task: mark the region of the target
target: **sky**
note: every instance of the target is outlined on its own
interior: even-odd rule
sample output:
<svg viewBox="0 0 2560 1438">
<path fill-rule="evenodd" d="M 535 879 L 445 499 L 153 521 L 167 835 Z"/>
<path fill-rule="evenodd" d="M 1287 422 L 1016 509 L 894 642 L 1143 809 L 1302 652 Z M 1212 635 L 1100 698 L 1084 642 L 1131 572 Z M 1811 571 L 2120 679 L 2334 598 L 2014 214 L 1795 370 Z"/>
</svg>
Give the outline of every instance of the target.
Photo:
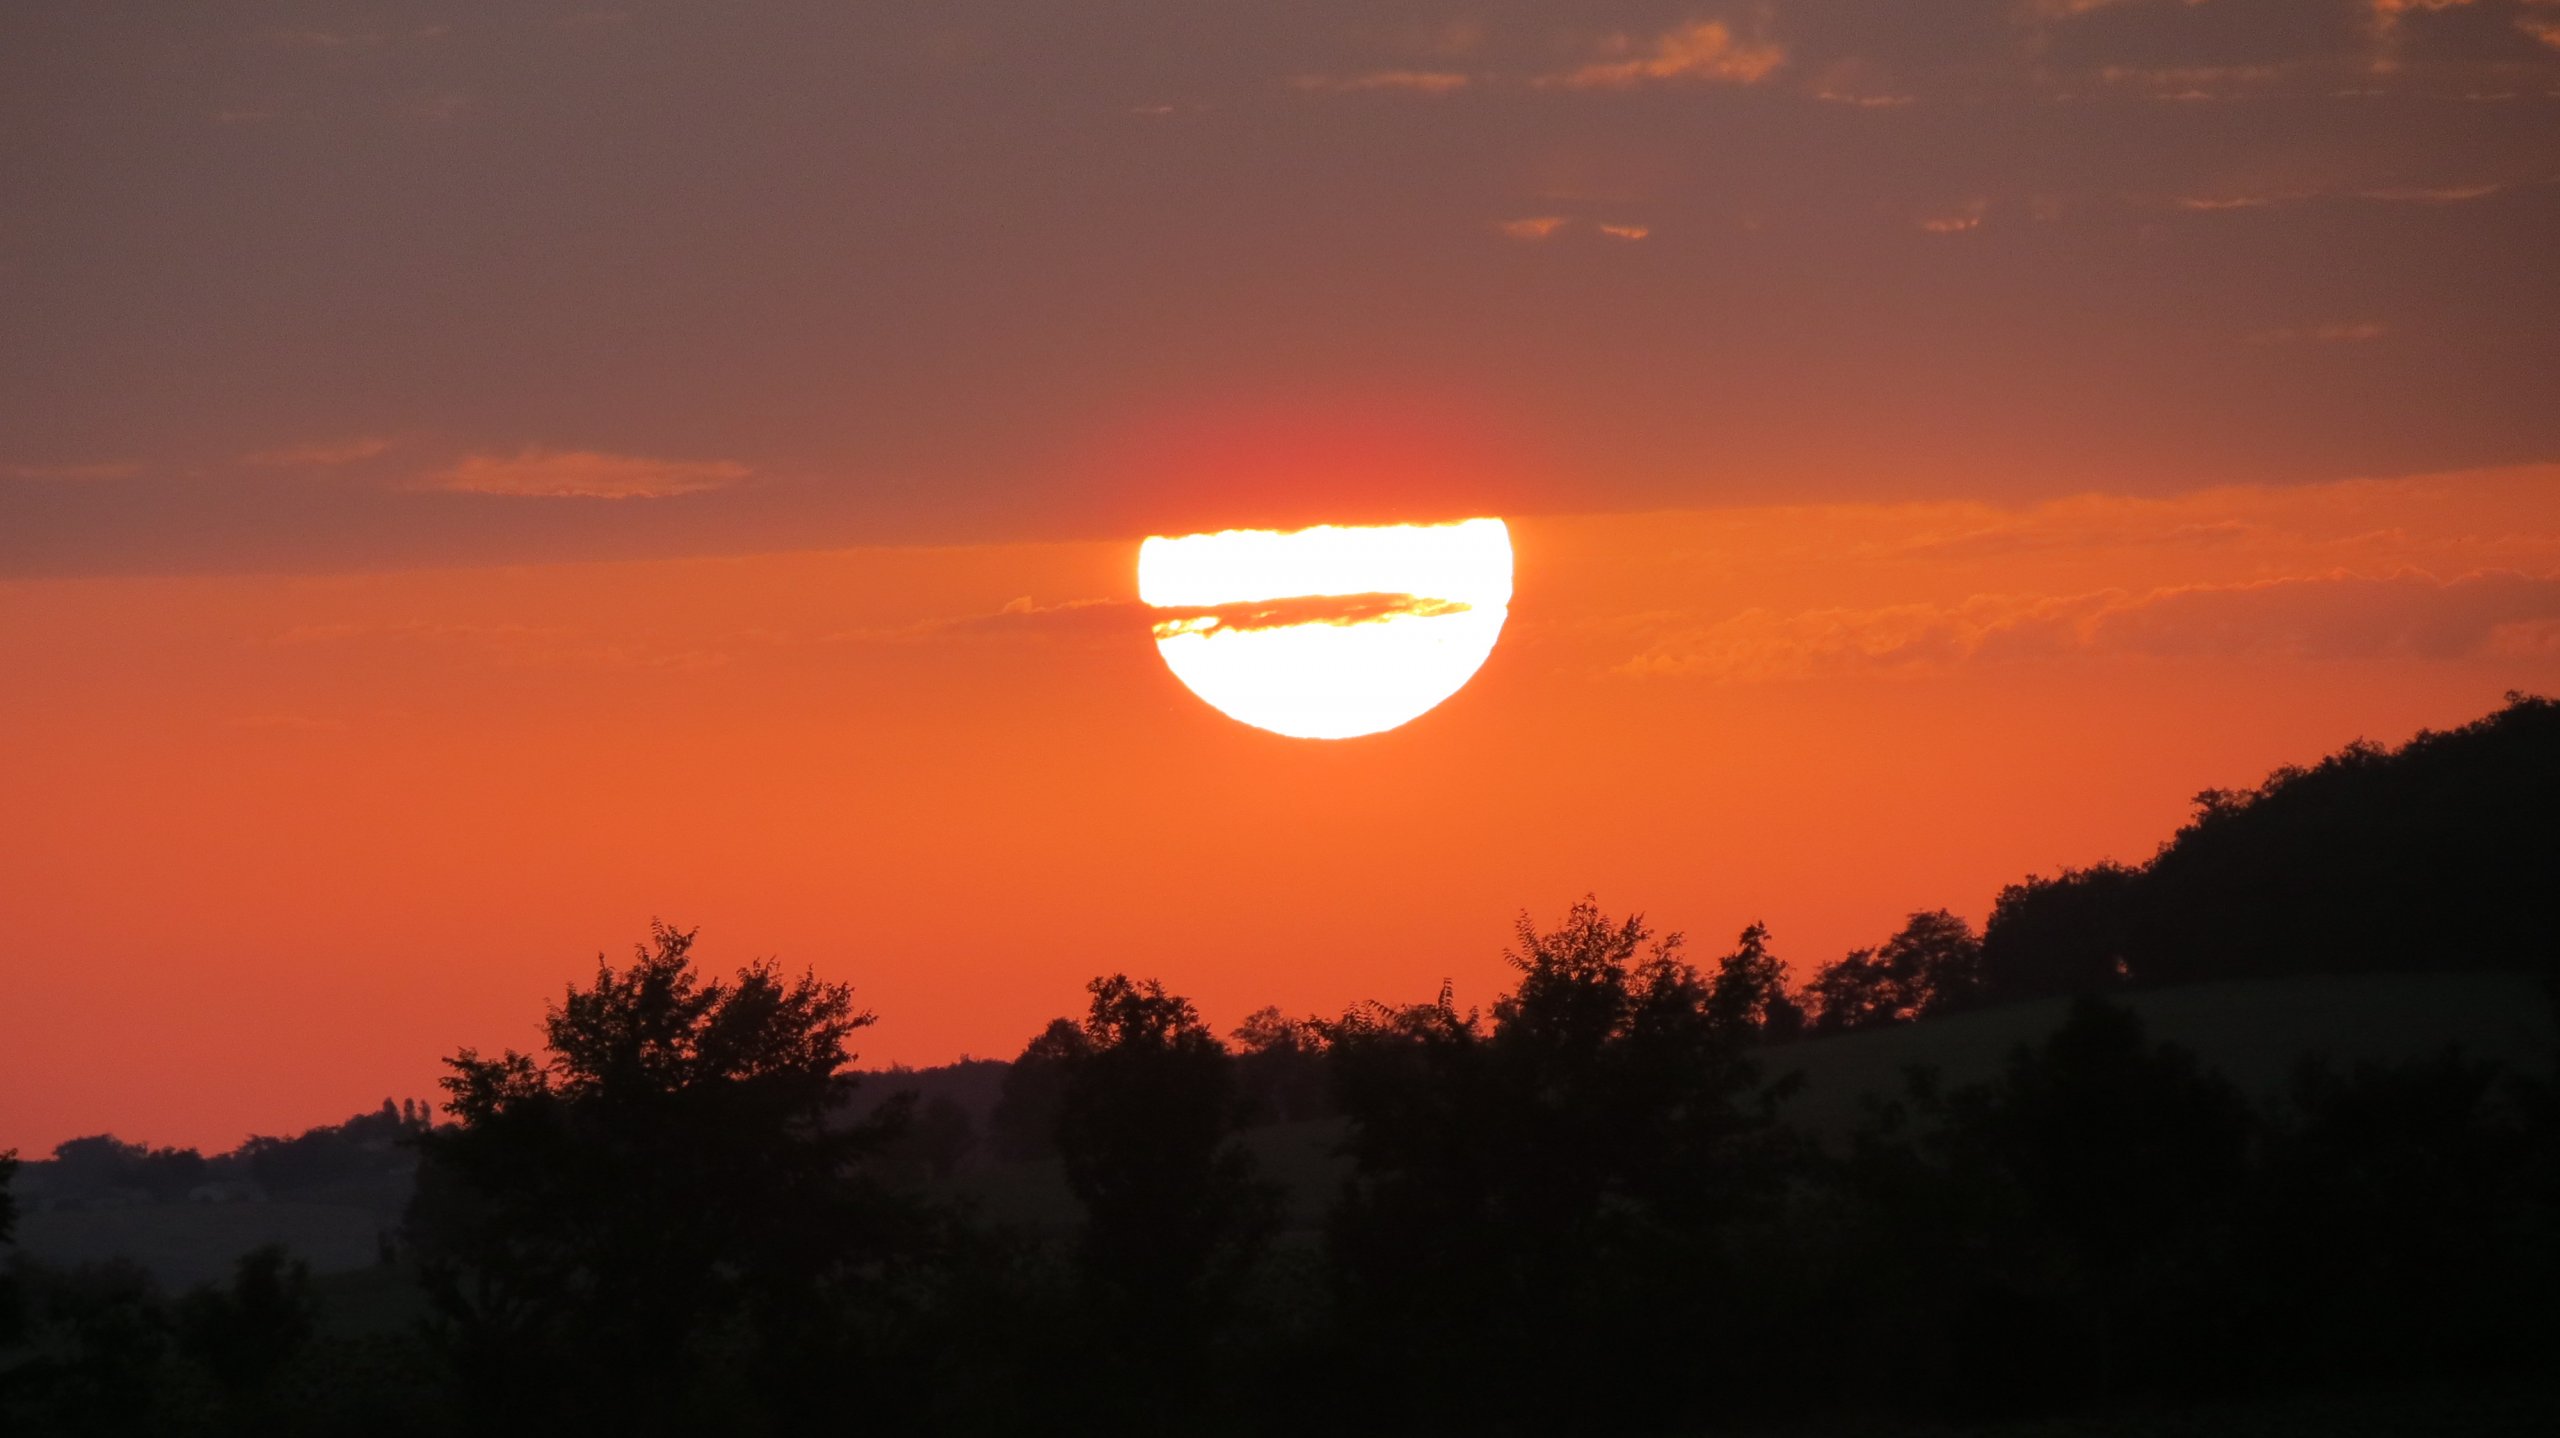
<svg viewBox="0 0 2560 1438">
<path fill-rule="evenodd" d="M 1756 919 L 1800 972 L 1942 904 L 1979 922 L 2005 882 L 2156 847 L 2194 795 L 2365 737 L 2393 742 L 2560 683 L 2560 6 L 2499 0 L 1821 0 L 1773 4 L 1272 3 L 154 6 L 31 1 L 0 12 L 0 786 L 0 1143 L 38 1152 L 81 1132 L 222 1148 L 432 1089 L 440 1054 L 533 1042 L 543 1002 L 666 918 L 718 965 L 771 956 L 859 986 L 865 1063 L 1009 1055 L 1099 972 L 1159 975 L 1212 1019 L 1499 990 L 1508 926 L 1593 893 L 1716 952 Z M 1509 626 L 1473 684 L 1404 729 L 1341 744 L 1288 740 L 1231 722 L 1182 690 L 1150 645 L 1134 557 L 1150 533 L 1504 516 L 1518 552 Z"/>
</svg>

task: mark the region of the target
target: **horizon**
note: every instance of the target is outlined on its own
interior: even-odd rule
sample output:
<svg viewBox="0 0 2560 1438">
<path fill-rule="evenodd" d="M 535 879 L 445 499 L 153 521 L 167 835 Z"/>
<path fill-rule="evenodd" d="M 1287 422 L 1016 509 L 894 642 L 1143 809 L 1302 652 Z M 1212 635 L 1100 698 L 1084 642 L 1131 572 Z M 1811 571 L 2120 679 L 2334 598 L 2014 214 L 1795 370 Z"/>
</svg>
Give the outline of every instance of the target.
<svg viewBox="0 0 2560 1438">
<path fill-rule="evenodd" d="M 1957 0 L 1618 0 L 1561 9 L 1494 0 L 1057 10 L 980 0 L 924 8 L 553 2 L 482 14 L 420 0 L 295 0 L 182 14 L 44 0 L 0 14 L 0 609 L 0 910 L 21 953 L 0 1031 L 0 1147 L 106 1131 L 207 1146 L 433 1089 L 440 1056 L 531 1042 L 531 1008 L 665 918 L 698 927 L 722 963 L 767 955 L 859 986 L 865 1063 L 1013 1053 L 1101 971 L 1157 975 L 1217 1019 L 1498 987 L 1508 926 L 1594 894 L 1714 951 L 1758 921 L 1799 976 L 1941 905 L 1980 923 L 2003 884 L 2155 848 L 2201 789 L 2487 714 L 2506 691 L 2560 692 L 2560 174 L 2560 23 L 2545 0 Z M 1286 593 L 1217 642 L 1161 651 L 1135 572 L 1147 538 L 1471 519 L 1505 524 L 1512 574 L 1460 595 L 1375 590 L 1335 613 Z"/>
</svg>

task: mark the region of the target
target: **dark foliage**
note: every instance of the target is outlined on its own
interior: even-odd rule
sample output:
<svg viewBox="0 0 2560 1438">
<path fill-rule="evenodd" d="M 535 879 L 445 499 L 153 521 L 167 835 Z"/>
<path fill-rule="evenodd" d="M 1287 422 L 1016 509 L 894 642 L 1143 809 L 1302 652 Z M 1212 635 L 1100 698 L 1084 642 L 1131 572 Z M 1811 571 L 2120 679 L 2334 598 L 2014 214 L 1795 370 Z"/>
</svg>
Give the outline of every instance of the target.
<svg viewBox="0 0 2560 1438">
<path fill-rule="evenodd" d="M 155 1415 L 167 1409 L 162 1372 L 170 1347 L 168 1309 L 146 1271 L 129 1263 L 104 1263 L 55 1272 L 21 1264 L 13 1274 L 24 1305 L 24 1353 L 12 1355 L 0 1377 L 0 1428 L 41 1434 L 106 1435 L 151 1432 Z"/>
<path fill-rule="evenodd" d="M 1261 1181 L 1236 1137 L 1246 1112 L 1237 1062 L 1189 1003 L 1156 983 L 1115 975 L 1091 981 L 1085 1017 L 1053 1021 L 1031 1042 L 1009 1078 L 994 1122 L 1000 1141 L 1026 1161 L 1057 1164 L 1082 1218 L 1059 1244 L 1029 1232 L 981 1231 L 948 1279 L 932 1321 L 961 1340 L 968 1372 L 954 1392 L 959 1426 L 1000 1433 L 1051 1424 L 1059 1407 L 1106 1431 L 1189 1433 L 1236 1427 L 1231 1392 L 1253 1385 L 1237 1350 L 1244 1286 L 1255 1276 L 1277 1213 L 1275 1189 Z"/>
<path fill-rule="evenodd" d="M 303 1265 L 272 1246 L 244 1255 L 226 1284 L 201 1286 L 170 1303 L 144 1269 L 123 1262 L 51 1268 L 20 1261 L 9 1275 L 26 1294 L 25 1329 L 13 1339 L 0 1335 L 0 1432 L 37 1438 L 59 1435 L 202 1435 L 206 1438 L 361 1433 L 386 1438 L 450 1431 L 444 1376 L 436 1372 L 424 1345 L 410 1338 L 323 1338 L 313 1284 Z"/>
<path fill-rule="evenodd" d="M 1769 950 L 1769 932 L 1763 924 L 1753 923 L 1739 935 L 1735 950 L 1719 959 L 1708 986 L 1708 1010 L 1719 1026 L 1736 1032 L 1749 1031 L 1774 1042 L 1796 1037 L 1807 1028 L 1807 1016 L 1799 999 L 1787 990 L 1785 965 Z"/>
<path fill-rule="evenodd" d="M 883 1146 L 880 1157 L 892 1164 L 902 1164 L 939 1182 L 948 1180 L 978 1145 L 976 1126 L 967 1109 L 949 1095 L 937 1094 L 914 1105 L 910 1116 Z"/>
<path fill-rule="evenodd" d="M 316 1127 L 288 1138 L 253 1136 L 236 1152 L 252 1179 L 270 1196 L 344 1200 L 371 1197 L 368 1187 L 386 1179 L 405 1179 L 417 1162 L 413 1140 L 427 1131 L 431 1118 L 424 1104 L 411 1101 L 396 1103 L 387 1097 L 377 1111 L 353 1116 L 341 1124 Z"/>
<path fill-rule="evenodd" d="M 1981 944 L 1964 921 L 1943 909 L 1910 914 L 1905 926 L 1877 950 L 1857 950 L 1817 970 L 1806 989 L 1813 1031 L 1828 1033 L 1870 1028 L 1957 1009 L 1981 996 L 1983 959 Z"/>
<path fill-rule="evenodd" d="M 579 1427 L 656 1431 L 709 1421 L 697 1407 L 717 1397 L 726 1423 L 823 1411 L 827 1370 L 847 1362 L 906 1232 L 901 1207 L 866 1178 L 864 1162 L 885 1140 L 895 1113 L 852 1125 L 837 1121 L 851 1034 L 870 1022 L 843 985 L 783 977 L 768 963 L 739 970 L 733 980 L 705 980 L 690 962 L 692 934 L 660 926 L 623 970 L 601 963 L 591 988 L 574 988 L 549 1012 L 545 1056 L 458 1054 L 445 1081 L 455 1122 L 420 1137 L 425 1162 L 409 1232 L 444 1338 L 469 1385 L 515 1418 L 542 1412 Z"/>
<path fill-rule="evenodd" d="M 1290 1018 L 1275 1006 L 1267 1006 L 1248 1015 L 1230 1034 L 1236 1059 L 1237 1078 L 1244 1097 L 1245 1121 L 1254 1124 L 1299 1122 L 1332 1116 L 1333 1104 L 1321 1026 L 1309 1021 Z"/>
<path fill-rule="evenodd" d="M 2560 1340 L 2560 1197 L 2560 1122 L 2548 1081 L 2529 1082 L 2449 1052 L 2398 1066 L 2363 1065 L 2343 1075 L 2322 1064 L 2309 1067 L 2298 1078 L 2289 1115 L 2271 1127 L 2264 1181 L 2251 1233 L 2254 1287 L 2268 1298 L 2266 1320 L 2249 1335 L 2260 1361 L 2278 1378 L 2331 1383 L 2394 1373 L 2493 1371 L 2544 1362 Z"/>
<path fill-rule="evenodd" d="M 1140 1340 L 1186 1347 L 1222 1306 L 1269 1233 L 1275 1201 L 1234 1139 L 1242 1109 L 1233 1059 L 1187 1000 L 1166 993 L 1160 983 L 1116 975 L 1092 981 L 1088 1015 L 1057 1057 L 1062 1084 L 1055 1140 L 1069 1184 L 1086 1217 L 1078 1245 L 1082 1271 L 1096 1303 L 1126 1321 Z"/>
<path fill-rule="evenodd" d="M 129 1197 L 164 1202 L 181 1200 L 210 1174 L 207 1159 L 193 1148 L 154 1148 L 121 1140 L 111 1135 L 95 1135 L 64 1141 L 54 1148 L 51 1167 L 54 1184 L 70 1193 L 96 1197 Z"/>
<path fill-rule="evenodd" d="M 1051 1021 L 1040 1035 L 1034 1037 L 1009 1067 L 989 1123 L 996 1153 L 1006 1160 L 1019 1162 L 1054 1156 L 1064 1097 L 1064 1063 L 1084 1042 L 1083 1032 L 1073 1020 L 1062 1018 Z"/>
<path fill-rule="evenodd" d="M 1732 1331 L 1736 1234 L 1775 1200 L 1781 1152 L 1740 1031 L 1715 1011 L 1709 982 L 1680 956 L 1677 935 L 1654 942 L 1640 918 L 1612 921 L 1586 900 L 1550 933 L 1522 920 L 1512 960 L 1522 979 L 1487 1020 L 1450 1002 L 1352 1014 L 1330 1030 L 1355 1173 L 1332 1222 L 1329 1246 L 1345 1315 L 1347 1351 L 1369 1362 L 1370 1398 L 1399 1425 L 1622 1424 L 1658 1420 L 1677 1392 L 1616 1381 L 1620 1373 L 1692 1369 Z"/>
<path fill-rule="evenodd" d="M 0 1352 L 20 1342 L 24 1323 L 19 1279 L 14 1266 L 0 1267 Z M 0 1150 L 0 1248 L 6 1248 L 13 1242 L 18 1213 L 14 1185 L 18 1164 L 16 1150 Z"/>
<path fill-rule="evenodd" d="M 1903 1100 L 1880 1107 L 1850 1153 L 1828 1167 L 1797 1212 L 1809 1312 L 1834 1315 L 1834 1349 L 1862 1356 L 1823 1380 L 1879 1408 L 1964 1415 L 2051 1411 L 2102 1402 L 2161 1402 L 2279 1385 L 2368 1381 L 2430 1373 L 2524 1371 L 2560 1332 L 2546 1295 L 2559 1272 L 2560 1208 L 2530 1155 L 2560 1136 L 2530 1096 L 2455 1058 L 2336 1076 L 2307 1072 L 2291 1114 L 2263 1114 L 2179 1048 L 2149 1043 L 2129 1010 L 2084 998 L 2049 1040 L 2017 1051 L 1998 1080 L 1948 1093 L 1916 1073 Z"/>
<path fill-rule="evenodd" d="M 2114 977 L 2149 984 L 2303 973 L 2506 968 L 2560 974 L 2560 823 L 2560 702 L 2512 694 L 2504 709 L 2458 730 L 2423 733 L 2396 750 L 2358 742 L 2308 768 L 2281 768 L 2255 789 L 2204 791 L 2193 819 L 2142 868 L 2076 871 L 2005 890 L 1985 935 L 1986 963 L 2000 997 L 2087 990 Z"/>
<path fill-rule="evenodd" d="M 914 1110 L 909 1133 L 891 1145 L 898 1160 L 932 1169 L 948 1161 L 948 1173 L 979 1169 L 997 1161 L 991 1134 L 992 1116 L 1011 1066 L 1006 1060 L 967 1058 L 918 1069 L 904 1066 L 858 1071 L 852 1076 L 855 1086 L 846 1114 L 863 1118 L 899 1105 Z"/>
<path fill-rule="evenodd" d="M 276 1384 L 285 1367 L 310 1341 L 316 1323 L 308 1266 L 291 1258 L 280 1246 L 267 1245 L 243 1256 L 228 1287 L 204 1286 L 182 1297 L 174 1314 L 174 1331 L 178 1350 L 201 1363 L 211 1375 L 225 1403 L 244 1422 L 268 1415 L 273 1410 Z"/>
<path fill-rule="evenodd" d="M 2132 903 L 2142 872 L 2109 862 L 2085 869 L 2067 870 L 2054 880 L 2032 878 L 2001 890 L 1982 940 L 1985 989 L 1995 996 L 2010 999 L 2097 992 L 2124 982 L 2130 971 Z"/>
</svg>

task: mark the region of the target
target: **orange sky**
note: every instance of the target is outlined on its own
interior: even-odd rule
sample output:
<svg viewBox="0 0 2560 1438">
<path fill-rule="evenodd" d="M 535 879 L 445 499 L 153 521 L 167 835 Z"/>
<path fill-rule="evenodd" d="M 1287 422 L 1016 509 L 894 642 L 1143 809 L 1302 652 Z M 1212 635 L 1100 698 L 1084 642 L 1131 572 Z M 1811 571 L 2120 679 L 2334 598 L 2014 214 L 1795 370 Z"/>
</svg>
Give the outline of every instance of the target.
<svg viewBox="0 0 2560 1438">
<path fill-rule="evenodd" d="M 217 1148 L 430 1089 L 441 1053 L 532 1041 L 542 1002 L 658 917 L 700 927 L 714 963 L 770 954 L 855 983 L 882 1021 L 865 1035 L 866 1062 L 1009 1054 L 1099 971 L 1158 975 L 1224 1026 L 1262 1002 L 1327 1013 L 1361 998 L 1490 997 L 1513 913 L 1551 917 L 1587 889 L 1713 947 L 1758 918 L 1798 969 L 1884 935 L 1909 908 L 1944 904 L 1979 921 L 1999 885 L 2034 869 L 2149 853 L 2201 787 L 2242 783 L 2360 736 L 2388 740 L 2481 715 L 2509 688 L 2560 690 L 2560 469 L 2535 469 L 2034 503 L 1869 503 L 1512 516 L 1519 568 L 1511 628 L 1474 684 L 1404 730 L 1340 744 L 1284 740 L 1228 721 L 1184 692 L 1155 657 L 1133 600 L 1135 539 L 303 576 L 28 579 L 1 582 L 0 862 L 12 959 L 0 1027 L 0 1142 L 35 1151 L 92 1130 Z"/>
<path fill-rule="evenodd" d="M 1758 918 L 1801 970 L 1940 904 L 1980 920 L 2000 885 L 2039 868 L 2148 854 L 2199 790 L 2560 687 L 2560 0 L 1386 0 L 811 3 L 807 0 L 267 0 L 214 7 L 23 0 L 0 7 L 0 1113 L 0 1147 L 97 1132 L 220 1147 L 432 1089 L 441 1053 L 532 1041 L 543 1001 L 658 918 L 700 926 L 714 962 L 769 954 L 854 981 L 880 1014 L 869 1061 L 1008 1054 L 1102 970 L 1155 974 L 1228 1024 L 1250 1008 L 1495 992 L 1513 914 L 1555 915 L 1586 890 L 1717 946 Z M 1150 533 L 1503 516 L 1518 547 L 1511 627 L 1472 684 L 1406 729 L 1337 746 L 1275 738 L 1198 703 L 1158 662 L 1134 597 L 1136 546 Z"/>
</svg>

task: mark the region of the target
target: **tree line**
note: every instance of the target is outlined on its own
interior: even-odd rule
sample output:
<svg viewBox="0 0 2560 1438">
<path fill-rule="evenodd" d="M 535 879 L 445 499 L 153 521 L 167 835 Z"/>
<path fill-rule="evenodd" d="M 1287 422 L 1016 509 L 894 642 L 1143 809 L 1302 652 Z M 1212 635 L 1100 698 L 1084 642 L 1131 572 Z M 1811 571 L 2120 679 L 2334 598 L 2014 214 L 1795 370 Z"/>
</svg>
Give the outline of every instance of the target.
<svg viewBox="0 0 2560 1438">
<path fill-rule="evenodd" d="M 1585 901 L 1549 928 L 1523 918 L 1508 953 L 1515 980 L 1485 1009 L 1437 998 L 1298 1020 L 1265 1009 L 1225 1037 L 1160 982 L 1104 974 L 1003 1073 L 988 1142 L 1064 1185 L 1076 1218 L 1066 1230 L 1003 1221 L 958 1198 L 919 1100 L 863 1096 L 851 1046 L 872 1020 L 848 986 L 761 962 L 721 974 L 696 961 L 693 933 L 668 927 L 548 1008 L 540 1050 L 449 1058 L 443 1120 L 407 1136 L 419 1168 L 401 1259 L 424 1316 L 373 1334 L 323 1334 L 311 1277 L 279 1252 L 253 1253 L 230 1282 L 169 1301 L 125 1272 L 12 1267 L 0 1305 L 0 1414 L 13 1432 L 447 1432 L 461 1425 L 643 1433 L 778 1432 L 850 1422 L 889 1432 L 1687 1431 L 2004 1418 L 2408 1379 L 2536 1385 L 2560 1328 L 2560 1089 L 2551 1072 L 2506 1072 L 2450 1051 L 2398 1066 L 2304 1066 L 2281 1104 L 2256 1103 L 2104 991 L 2159 980 L 2132 934 L 2172 933 L 2195 853 L 2263 864 L 2250 824 L 2366 833 L 2344 811 L 2494 788 L 2376 778 L 2376 770 L 2439 764 L 2455 736 L 2427 736 L 2399 753 L 2351 756 L 2213 801 L 2149 866 L 2129 870 L 2122 944 L 2047 946 L 2093 963 L 2066 1020 L 1979 1083 L 1952 1086 L 1916 1069 L 1840 1142 L 1789 1125 L 1775 1047 L 2002 997 L 2004 934 L 2077 877 L 2012 889 L 1983 937 L 1935 911 L 1791 987 L 1758 926 L 1703 964 L 1676 937 Z M 1347 1176 L 1320 1213 L 1293 1221 L 1249 1130 L 1313 1118 L 1338 1146 Z M 2550 706 L 2522 699 L 2463 734 L 2549 733 Z M 2532 933 L 2551 897 L 2535 892 L 2467 932 Z M 2326 902 L 2316 888 L 2270 890 L 2259 907 Z M 2298 950 L 2254 962 L 2308 971 Z"/>
</svg>

